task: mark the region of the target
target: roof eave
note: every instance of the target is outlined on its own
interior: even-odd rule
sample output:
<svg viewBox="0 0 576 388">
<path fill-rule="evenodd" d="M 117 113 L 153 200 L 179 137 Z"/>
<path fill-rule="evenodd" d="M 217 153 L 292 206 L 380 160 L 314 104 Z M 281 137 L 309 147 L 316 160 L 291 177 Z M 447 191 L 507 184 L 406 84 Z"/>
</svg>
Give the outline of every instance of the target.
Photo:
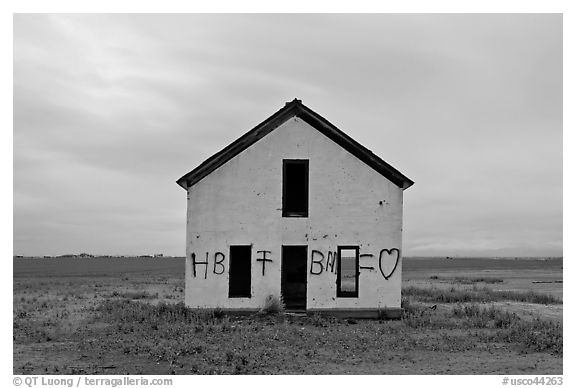
<svg viewBox="0 0 576 388">
<path fill-rule="evenodd" d="M 411 187 L 414 183 L 415 182 L 409 179 L 407 179 L 407 180 L 403 182 L 402 189 L 403 190 L 405 190 Z"/>
<path fill-rule="evenodd" d="M 294 99 L 269 117 L 223 149 L 218 152 L 207 159 L 194 169 L 177 180 L 176 183 L 186 190 L 191 186 L 218 167 L 211 169 L 212 165 L 217 164 L 216 160 L 221 156 L 230 153 L 234 154 L 228 158 L 232 158 L 245 149 L 242 145 L 254 132 L 265 129 L 266 134 L 270 132 L 289 118 L 297 114 L 296 108 L 302 105 L 300 100 Z M 191 183 L 188 178 L 194 175 L 198 172 L 205 169 L 210 170 L 195 182 Z M 266 135 L 258 137 L 258 139 Z M 249 144 L 248 147 L 252 145 L 253 144 Z"/>
<path fill-rule="evenodd" d="M 207 159 L 197 167 L 177 180 L 177 184 L 186 190 L 211 173 L 228 160 L 235 156 L 272 131 L 291 117 L 298 116 L 342 147 L 349 150 L 353 154 L 403 190 L 412 186 L 414 182 L 342 131 L 314 111 L 302 104 L 301 100 L 296 99 L 286 103 L 285 106 L 223 149 Z"/>
</svg>

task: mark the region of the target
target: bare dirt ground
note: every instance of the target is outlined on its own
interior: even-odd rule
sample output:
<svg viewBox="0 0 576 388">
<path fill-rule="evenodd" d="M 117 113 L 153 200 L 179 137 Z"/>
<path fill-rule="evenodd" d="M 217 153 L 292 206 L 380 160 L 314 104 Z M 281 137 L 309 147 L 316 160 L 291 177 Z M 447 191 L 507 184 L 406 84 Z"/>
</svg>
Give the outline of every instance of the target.
<svg viewBox="0 0 576 388">
<path fill-rule="evenodd" d="M 419 305 L 400 321 L 337 320 L 318 317 L 256 316 L 241 318 L 216 316 L 194 317 L 178 307 L 167 307 L 183 301 L 184 259 L 14 259 L 14 338 L 13 357 L 15 374 L 210 374 L 214 373 L 291 374 L 562 374 L 561 327 L 547 325 L 546 320 L 562 325 L 562 304 L 541 304 L 502 300 L 486 303 L 463 303 L 458 305 L 493 306 L 498 310 L 498 319 L 474 316 L 456 317 L 453 304 L 410 300 Z M 497 290 L 534 291 L 562 298 L 562 260 L 420 259 L 403 259 L 403 283 L 405 287 L 471 289 L 476 286 Z M 534 330 L 539 336 L 523 339 L 514 328 L 533 322 L 536 318 L 544 321 Z M 499 310 L 516 313 L 512 316 L 500 314 Z M 494 282 L 476 281 L 482 278 L 493 278 Z M 556 335 L 556 342 L 548 340 Z"/>
</svg>

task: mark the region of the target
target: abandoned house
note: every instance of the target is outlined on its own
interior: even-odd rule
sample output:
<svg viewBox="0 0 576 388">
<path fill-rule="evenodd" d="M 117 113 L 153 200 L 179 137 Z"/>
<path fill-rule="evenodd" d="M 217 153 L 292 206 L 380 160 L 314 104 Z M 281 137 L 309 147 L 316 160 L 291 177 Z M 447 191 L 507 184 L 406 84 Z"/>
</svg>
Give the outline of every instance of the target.
<svg viewBox="0 0 576 388">
<path fill-rule="evenodd" d="M 185 304 L 193 308 L 219 308 L 226 311 L 259 311 L 268 295 L 282 298 L 288 310 L 335 314 L 342 317 L 399 317 L 401 298 L 403 191 L 413 184 L 411 180 L 298 100 L 294 99 L 261 123 L 177 181 L 187 192 L 186 260 L 185 265 Z"/>
</svg>

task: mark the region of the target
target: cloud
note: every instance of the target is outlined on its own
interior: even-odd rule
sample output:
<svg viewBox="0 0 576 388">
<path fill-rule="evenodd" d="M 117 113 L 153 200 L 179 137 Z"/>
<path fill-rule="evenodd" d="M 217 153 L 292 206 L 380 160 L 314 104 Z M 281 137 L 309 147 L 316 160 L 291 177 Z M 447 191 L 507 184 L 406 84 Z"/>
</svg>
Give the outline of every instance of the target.
<svg viewBox="0 0 576 388">
<path fill-rule="evenodd" d="M 14 234 L 15 254 L 54 254 L 77 250 L 107 253 L 150 253 L 184 254 L 185 195 L 174 181 L 296 97 L 417 182 L 405 194 L 405 254 L 527 254 L 562 255 L 562 16 L 553 14 L 427 15 L 416 14 L 326 15 L 319 14 L 231 15 L 178 14 L 52 15 L 19 14 L 14 16 Z"/>
</svg>

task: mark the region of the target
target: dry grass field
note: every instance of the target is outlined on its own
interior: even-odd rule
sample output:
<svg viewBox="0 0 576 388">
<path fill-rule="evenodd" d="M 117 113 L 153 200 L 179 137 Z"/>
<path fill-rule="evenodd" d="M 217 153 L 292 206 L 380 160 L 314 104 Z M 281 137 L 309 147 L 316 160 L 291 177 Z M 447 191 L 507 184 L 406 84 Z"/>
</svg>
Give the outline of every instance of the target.
<svg viewBox="0 0 576 388">
<path fill-rule="evenodd" d="M 105 258 L 71 259 L 14 259 L 13 312 L 13 370 L 15 374 L 393 374 L 562 374 L 562 259 L 454 259 L 408 258 L 403 260 L 403 319 L 392 321 L 364 320 L 341 320 L 316 316 L 298 316 L 286 314 L 262 314 L 243 317 L 227 317 L 219 311 L 195 313 L 183 307 L 184 259 Z"/>
</svg>

